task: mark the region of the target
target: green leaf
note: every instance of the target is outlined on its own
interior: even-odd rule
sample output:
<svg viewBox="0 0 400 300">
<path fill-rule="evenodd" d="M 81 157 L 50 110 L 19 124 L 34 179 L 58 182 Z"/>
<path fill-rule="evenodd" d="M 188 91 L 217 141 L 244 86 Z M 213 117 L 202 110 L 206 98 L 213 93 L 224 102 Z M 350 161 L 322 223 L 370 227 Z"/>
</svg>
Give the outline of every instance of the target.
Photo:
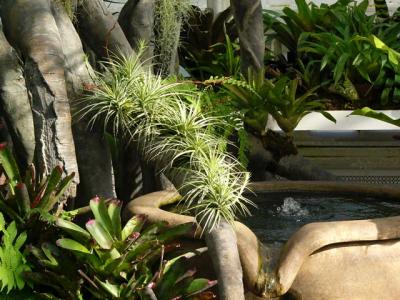
<svg viewBox="0 0 400 300">
<path fill-rule="evenodd" d="M 194 231 L 195 224 L 193 223 L 184 223 L 186 224 L 181 224 L 168 229 L 164 232 L 159 235 L 158 236 L 158 240 L 159 240 L 164 243 L 167 243 L 192 231 Z"/>
<path fill-rule="evenodd" d="M 95 276 L 95 281 L 100 284 L 101 287 L 113 297 L 118 298 L 120 295 L 120 287 L 122 286 L 118 285 L 112 284 L 108 282 L 109 281 L 104 282 L 100 280 L 96 277 Z"/>
<path fill-rule="evenodd" d="M 58 239 L 56 242 L 57 246 L 58 246 L 65 249 L 82 253 L 90 254 L 91 253 L 86 247 L 72 239 L 62 238 L 63 239 Z"/>
<path fill-rule="evenodd" d="M 6 225 L 5 220 L 3 214 L 0 212 L 0 231 L 4 231 L 5 229 L 5 223 Z"/>
<path fill-rule="evenodd" d="M 217 284 L 217 281 L 211 281 L 207 279 L 201 278 L 196 278 L 198 279 L 194 279 L 185 289 L 184 292 L 184 296 L 186 297 L 190 297 L 200 293 L 208 289 Z"/>
<path fill-rule="evenodd" d="M 373 110 L 368 107 L 365 107 L 361 109 L 358 109 L 352 112 L 351 115 L 355 115 L 364 116 L 376 119 L 393 125 L 400 127 L 400 119 L 393 119 L 385 114 L 380 112 L 377 112 Z"/>
<path fill-rule="evenodd" d="M 28 190 L 25 184 L 21 182 L 22 183 L 19 183 L 15 186 L 16 200 L 18 208 L 19 208 L 20 214 L 23 218 L 28 218 L 30 213 L 31 206 L 29 194 Z"/>
<path fill-rule="evenodd" d="M 5 143 L 1 143 L 3 144 L 0 144 L 0 163 L 4 170 L 9 181 L 9 185 L 11 189 L 12 194 L 14 194 L 14 189 L 17 183 L 21 181 L 21 177 L 19 171 L 18 166 L 11 152 Z"/>
<path fill-rule="evenodd" d="M 56 221 L 56 225 L 68 233 L 75 239 L 81 242 L 85 243 L 90 241 L 91 237 L 89 233 L 84 229 L 72 222 L 65 220 L 59 217 Z"/>
<path fill-rule="evenodd" d="M 113 242 L 112 238 L 108 231 L 96 220 L 89 220 L 86 224 L 86 228 L 100 247 L 104 249 L 108 249 L 108 250 L 112 248 Z"/>
<path fill-rule="evenodd" d="M 119 240 L 121 239 L 121 233 L 122 229 L 121 220 L 121 202 L 117 200 L 113 200 L 108 206 L 108 213 L 111 220 L 112 227 L 114 236 Z"/>
<path fill-rule="evenodd" d="M 146 217 L 143 215 L 135 215 L 127 222 L 122 231 L 121 238 L 122 241 L 126 240 L 132 233 L 136 232 L 140 232 L 143 226 L 146 221 Z"/>
<path fill-rule="evenodd" d="M 344 78 L 345 73 L 344 72 L 346 65 L 347 62 L 351 54 L 345 53 L 340 56 L 334 69 L 334 81 L 336 85 L 343 76 Z"/>
<path fill-rule="evenodd" d="M 50 198 L 46 207 L 44 207 L 44 210 L 51 210 L 58 202 L 65 192 L 69 187 L 75 176 L 74 172 L 69 175 L 65 177 L 61 180 L 57 186 L 56 190 L 52 192 Z"/>
<path fill-rule="evenodd" d="M 108 213 L 107 207 L 104 200 L 99 198 L 100 197 L 96 197 L 90 200 L 90 207 L 97 223 L 101 225 L 109 234 L 109 235 L 114 236 L 113 232 L 113 228 L 110 217 Z"/>
<path fill-rule="evenodd" d="M 46 188 L 42 197 L 37 205 L 37 207 L 45 211 L 48 211 L 53 208 L 50 202 L 50 198 L 54 193 L 55 195 L 56 188 L 60 181 L 62 176 L 63 172 L 62 168 L 60 166 L 56 166 L 52 171 L 47 179 Z"/>
</svg>

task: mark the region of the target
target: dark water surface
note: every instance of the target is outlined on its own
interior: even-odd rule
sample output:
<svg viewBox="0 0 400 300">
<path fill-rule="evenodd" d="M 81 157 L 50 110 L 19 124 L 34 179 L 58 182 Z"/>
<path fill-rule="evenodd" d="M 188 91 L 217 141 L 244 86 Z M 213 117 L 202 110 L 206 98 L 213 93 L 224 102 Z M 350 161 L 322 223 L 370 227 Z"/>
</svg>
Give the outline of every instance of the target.
<svg viewBox="0 0 400 300">
<path fill-rule="evenodd" d="M 400 215 L 400 202 L 393 201 L 389 202 L 376 199 L 360 198 L 349 196 L 308 195 L 300 193 L 261 193 L 249 197 L 257 204 L 258 208 L 251 208 L 252 216 L 248 217 L 242 221 L 251 228 L 262 242 L 269 245 L 276 244 L 281 244 L 287 241 L 292 234 L 302 226 L 308 223 L 322 221 L 365 219 Z"/>
</svg>

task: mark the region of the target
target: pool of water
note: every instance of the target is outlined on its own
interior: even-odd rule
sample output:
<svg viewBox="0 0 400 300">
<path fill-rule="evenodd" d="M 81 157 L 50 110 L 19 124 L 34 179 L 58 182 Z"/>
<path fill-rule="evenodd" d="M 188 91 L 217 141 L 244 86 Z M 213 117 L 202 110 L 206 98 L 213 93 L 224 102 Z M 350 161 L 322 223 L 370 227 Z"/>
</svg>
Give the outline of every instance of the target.
<svg viewBox="0 0 400 300">
<path fill-rule="evenodd" d="M 273 245 L 279 245 L 287 241 L 294 232 L 302 226 L 308 223 L 322 221 L 365 219 L 400 215 L 400 202 L 391 202 L 374 199 L 362 198 L 358 198 L 350 196 L 335 196 L 276 193 L 260 193 L 256 196 L 249 197 L 257 204 L 257 208 L 251 208 L 252 216 L 246 218 L 242 221 L 253 230 L 258 237 L 264 244 Z"/>
</svg>

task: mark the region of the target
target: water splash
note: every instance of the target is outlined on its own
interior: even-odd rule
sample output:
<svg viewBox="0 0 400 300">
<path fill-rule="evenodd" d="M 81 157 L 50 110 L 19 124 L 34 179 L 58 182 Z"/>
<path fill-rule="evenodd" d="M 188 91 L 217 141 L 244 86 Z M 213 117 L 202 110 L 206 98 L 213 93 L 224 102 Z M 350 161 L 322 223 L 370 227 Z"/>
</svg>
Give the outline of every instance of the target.
<svg viewBox="0 0 400 300">
<path fill-rule="evenodd" d="M 289 216 L 298 217 L 307 216 L 310 214 L 309 213 L 308 209 L 304 208 L 301 207 L 300 203 L 295 200 L 291 197 L 285 197 L 284 200 L 283 204 L 277 208 L 277 211 L 279 215 L 284 216 Z"/>
</svg>

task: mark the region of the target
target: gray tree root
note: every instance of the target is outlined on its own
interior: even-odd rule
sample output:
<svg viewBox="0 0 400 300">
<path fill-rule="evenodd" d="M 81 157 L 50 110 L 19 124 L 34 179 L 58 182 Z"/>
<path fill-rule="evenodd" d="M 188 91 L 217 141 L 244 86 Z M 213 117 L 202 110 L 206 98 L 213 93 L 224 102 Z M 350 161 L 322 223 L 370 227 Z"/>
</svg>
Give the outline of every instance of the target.
<svg viewBox="0 0 400 300">
<path fill-rule="evenodd" d="M 154 18 L 155 0 L 129 0 L 122 9 L 119 15 L 118 21 L 128 40 L 133 49 L 137 49 L 140 41 L 144 41 L 147 46 L 143 59 L 150 64 L 154 55 L 153 50 L 154 52 Z"/>
<path fill-rule="evenodd" d="M 242 269 L 240 262 L 239 254 L 237 250 L 237 245 L 236 236 L 231 225 L 225 221 L 221 221 L 219 225 L 212 231 L 205 235 L 206 242 L 208 246 L 208 250 L 218 277 L 218 281 L 219 299 L 232 300 L 237 300 L 244 299 L 244 293 Z"/>
<path fill-rule="evenodd" d="M 7 0 L 1 11 L 4 23 L 4 28 L 8 38 L 23 54 L 25 61 L 25 74 L 27 79 L 27 85 L 32 95 L 32 105 L 36 142 L 36 155 L 37 165 L 41 167 L 44 173 L 49 173 L 56 165 L 60 165 L 66 174 L 77 173 L 68 195 L 74 198 L 76 194 L 76 186 L 79 181 L 79 177 L 71 126 L 71 115 L 66 87 L 64 67 L 64 56 L 61 45 L 61 38 L 48 0 Z"/>
<path fill-rule="evenodd" d="M 0 91 L 1 105 L 7 121 L 9 130 L 12 137 L 15 151 L 20 162 L 25 166 L 33 162 L 35 148 L 35 140 L 33 119 L 32 112 L 22 68 L 20 64 L 19 58 L 16 52 L 9 44 L 5 37 L 1 26 L 0 29 Z"/>
<path fill-rule="evenodd" d="M 126 56 L 130 55 L 134 53 L 118 22 L 107 8 L 102 0 L 86 0 L 80 2 L 79 12 L 78 17 L 80 33 L 83 39 L 99 58 L 107 58 L 114 55 L 122 54 Z"/>
<path fill-rule="evenodd" d="M 255 71 L 263 70 L 264 66 L 264 54 L 265 50 L 264 33 L 261 0 L 231 0 L 230 2 L 233 9 L 234 15 L 238 30 L 241 53 L 241 69 L 243 74 L 247 75 L 249 68 Z"/>
<path fill-rule="evenodd" d="M 229 236 L 219 235 L 219 233 L 226 233 L 225 229 L 230 227 L 224 227 L 215 235 L 214 231 L 212 238 L 206 237 L 208 240 L 207 246 L 211 249 L 216 249 L 220 254 L 215 254 L 211 255 L 214 267 L 222 274 L 230 274 L 229 278 L 221 277 L 220 278 L 220 295 L 228 295 L 233 298 L 224 298 L 227 299 L 242 299 L 244 293 L 242 285 L 236 286 L 236 281 L 243 276 L 243 281 L 247 288 L 252 291 L 259 291 L 264 289 L 261 287 L 264 283 L 264 275 L 259 272 L 262 266 L 261 258 L 260 254 L 262 250 L 257 238 L 251 230 L 246 226 L 239 222 L 235 222 L 233 227 L 235 234 Z M 125 219 L 129 219 L 133 214 L 143 214 L 147 216 L 150 222 L 166 221 L 172 226 L 185 223 L 196 223 L 195 218 L 170 212 L 160 209 L 161 206 L 167 205 L 175 203 L 181 199 L 180 195 L 175 191 L 161 191 L 145 195 L 132 200 L 126 207 L 123 213 Z M 191 238 L 201 239 L 201 229 L 199 226 L 196 231 L 187 236 Z M 225 244 L 224 249 L 219 249 L 223 246 L 215 241 L 218 239 L 229 239 L 229 244 Z M 238 266 L 235 251 L 238 251 L 239 257 L 242 268 Z M 233 258 L 227 262 L 219 255 L 224 255 Z M 229 289 L 235 292 L 235 294 L 230 294 Z M 232 246 L 231 242 L 237 243 Z M 221 265 L 222 261 L 226 264 Z"/>
<path fill-rule="evenodd" d="M 101 132 L 95 129 L 89 130 L 85 120 L 77 120 L 73 114 L 73 123 L 72 128 L 76 149 L 76 153 L 81 181 L 78 187 L 78 197 L 76 205 L 81 206 L 85 205 L 88 200 L 96 195 L 108 198 L 116 198 L 111 156 L 106 142 Z M 65 71 L 68 94 L 69 99 L 72 106 L 77 105 L 75 102 L 81 98 L 84 92 L 85 86 L 90 87 L 93 83 L 92 76 L 93 71 L 89 65 L 85 63 L 85 59 L 81 41 L 70 19 L 61 5 L 53 1 L 52 9 L 61 37 L 61 41 L 65 59 Z"/>
</svg>

